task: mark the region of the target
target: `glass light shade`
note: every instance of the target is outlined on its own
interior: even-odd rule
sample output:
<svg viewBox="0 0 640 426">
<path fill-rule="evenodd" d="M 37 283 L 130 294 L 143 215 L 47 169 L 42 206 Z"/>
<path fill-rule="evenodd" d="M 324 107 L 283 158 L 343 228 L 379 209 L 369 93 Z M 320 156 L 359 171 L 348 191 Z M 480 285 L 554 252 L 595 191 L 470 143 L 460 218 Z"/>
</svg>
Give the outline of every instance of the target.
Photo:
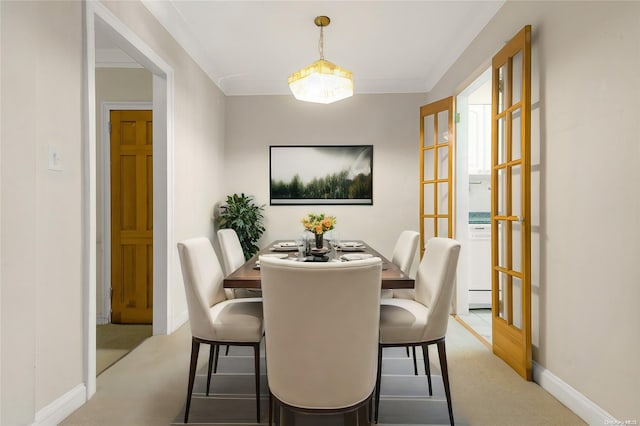
<svg viewBox="0 0 640 426">
<path fill-rule="evenodd" d="M 302 101 L 327 104 L 353 96 L 353 80 L 351 72 L 323 59 L 320 59 L 312 64 L 295 72 L 289 76 L 288 81 L 289 86 L 295 98 Z"/>
</svg>

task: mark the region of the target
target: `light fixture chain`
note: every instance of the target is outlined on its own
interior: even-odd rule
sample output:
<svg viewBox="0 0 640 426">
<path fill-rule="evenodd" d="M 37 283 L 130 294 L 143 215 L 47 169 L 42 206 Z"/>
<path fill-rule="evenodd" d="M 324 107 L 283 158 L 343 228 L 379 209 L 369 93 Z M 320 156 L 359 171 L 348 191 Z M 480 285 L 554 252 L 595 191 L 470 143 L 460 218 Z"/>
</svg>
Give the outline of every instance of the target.
<svg viewBox="0 0 640 426">
<path fill-rule="evenodd" d="M 323 30 L 324 26 L 320 26 L 320 32 L 319 47 L 320 59 L 324 60 L 323 47 Z"/>
</svg>

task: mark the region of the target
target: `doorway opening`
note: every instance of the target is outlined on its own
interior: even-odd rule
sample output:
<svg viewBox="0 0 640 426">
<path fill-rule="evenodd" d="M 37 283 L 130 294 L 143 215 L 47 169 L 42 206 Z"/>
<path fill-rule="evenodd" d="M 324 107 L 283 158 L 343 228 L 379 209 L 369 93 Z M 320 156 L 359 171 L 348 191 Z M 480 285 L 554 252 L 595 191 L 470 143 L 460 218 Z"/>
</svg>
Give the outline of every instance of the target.
<svg viewBox="0 0 640 426">
<path fill-rule="evenodd" d="M 173 136 L 174 72 L 171 66 L 159 56 L 132 30 L 121 21 L 107 8 L 99 2 L 87 2 L 85 9 L 85 68 L 84 72 L 85 96 L 84 136 L 86 143 L 84 154 L 84 257 L 85 352 L 84 356 L 83 375 L 86 386 L 86 399 L 90 399 L 96 391 L 96 348 L 97 296 L 98 264 L 103 256 L 98 251 L 98 223 L 98 188 L 97 181 L 99 174 L 97 162 L 96 89 L 95 84 L 96 26 L 102 26 L 117 46 L 134 60 L 152 73 L 153 134 L 153 250 L 153 335 L 166 334 L 174 330 L 170 315 L 171 300 L 168 285 L 168 278 L 174 275 L 175 262 L 173 228 L 173 163 L 171 157 L 173 150 Z"/>
<path fill-rule="evenodd" d="M 457 96 L 456 102 L 457 114 L 456 137 L 457 148 L 456 165 L 457 198 L 456 217 L 457 238 L 468 250 L 461 251 L 457 277 L 456 310 L 458 319 L 487 344 L 491 344 L 492 339 L 491 290 L 491 103 L 492 99 L 491 84 L 491 68 L 484 72 Z"/>
</svg>

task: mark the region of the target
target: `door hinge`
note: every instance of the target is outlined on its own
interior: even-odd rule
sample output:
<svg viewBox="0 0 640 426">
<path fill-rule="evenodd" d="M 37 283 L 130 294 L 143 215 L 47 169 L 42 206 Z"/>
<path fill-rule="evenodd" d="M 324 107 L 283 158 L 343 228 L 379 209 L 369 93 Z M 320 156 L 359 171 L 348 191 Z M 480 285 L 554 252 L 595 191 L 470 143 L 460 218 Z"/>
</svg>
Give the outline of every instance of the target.
<svg viewBox="0 0 640 426">
<path fill-rule="evenodd" d="M 108 131 L 110 135 L 111 133 L 111 129 L 112 129 L 111 125 L 111 121 L 109 121 L 108 124 Z"/>
</svg>

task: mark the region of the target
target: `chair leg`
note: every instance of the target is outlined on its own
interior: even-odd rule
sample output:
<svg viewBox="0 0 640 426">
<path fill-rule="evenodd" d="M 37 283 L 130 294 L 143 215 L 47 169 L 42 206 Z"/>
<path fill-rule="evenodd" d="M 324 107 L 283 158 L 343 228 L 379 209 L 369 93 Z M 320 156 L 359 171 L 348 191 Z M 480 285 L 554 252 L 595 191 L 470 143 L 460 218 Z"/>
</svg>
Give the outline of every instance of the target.
<svg viewBox="0 0 640 426">
<path fill-rule="evenodd" d="M 184 423 L 188 423 L 189 412 L 196 370 L 198 356 L 199 354 L 200 342 L 192 337 L 191 359 L 190 363 L 189 376 L 188 391 L 186 404 L 185 408 L 185 412 Z"/>
<path fill-rule="evenodd" d="M 255 374 L 256 394 L 256 407 L 257 423 L 260 423 L 260 363 L 260 343 L 257 343 L 254 347 L 254 370 Z"/>
<path fill-rule="evenodd" d="M 273 397 L 271 392 L 269 390 L 269 401 L 268 420 L 268 425 L 271 426 L 272 426 L 273 422 Z"/>
<path fill-rule="evenodd" d="M 228 356 L 229 352 L 230 345 L 227 345 L 226 347 L 225 356 Z"/>
<path fill-rule="evenodd" d="M 425 371 L 427 378 L 428 382 L 428 386 L 429 396 L 433 396 L 432 386 L 432 382 L 430 370 L 430 364 L 428 350 L 428 345 L 424 344 L 422 345 L 424 364 Z"/>
<path fill-rule="evenodd" d="M 375 406 L 375 410 L 374 423 L 378 423 L 379 413 L 379 407 L 381 386 L 382 351 L 383 348 L 380 344 L 378 347 L 378 362 L 377 373 L 376 384 L 375 399 L 376 397 Z"/>
<path fill-rule="evenodd" d="M 450 422 L 452 426 L 454 425 L 454 420 L 452 406 L 448 373 L 448 370 L 446 356 L 445 343 L 444 339 L 437 343 L 438 352 L 444 385 L 445 394 L 446 396 Z"/>
<path fill-rule="evenodd" d="M 406 356 L 408 357 L 412 356 L 410 354 L 409 346 L 407 346 L 405 347 L 406 351 Z"/>
<path fill-rule="evenodd" d="M 206 395 L 209 396 L 211 378 L 212 374 L 212 370 L 214 361 L 214 357 L 217 351 L 219 350 L 218 345 L 214 344 L 210 344 L 210 349 L 208 367 L 207 381 L 206 390 Z"/>
<path fill-rule="evenodd" d="M 360 426 L 370 426 L 371 424 L 369 408 L 370 404 L 371 398 L 369 398 L 369 402 L 366 403 L 368 404 L 364 404 L 358 409 L 357 414 L 357 425 Z"/>
<path fill-rule="evenodd" d="M 357 426 L 359 425 L 358 420 L 358 410 L 348 412 L 344 413 L 343 417 L 344 419 L 344 425 L 347 426 Z"/>
<path fill-rule="evenodd" d="M 217 373 L 218 364 L 220 352 L 220 346 L 216 344 L 216 348 L 214 361 L 213 370 L 214 374 Z"/>
<path fill-rule="evenodd" d="M 412 346 L 413 361 L 414 369 L 414 375 L 418 376 L 417 364 L 416 351 L 415 346 Z"/>
</svg>

